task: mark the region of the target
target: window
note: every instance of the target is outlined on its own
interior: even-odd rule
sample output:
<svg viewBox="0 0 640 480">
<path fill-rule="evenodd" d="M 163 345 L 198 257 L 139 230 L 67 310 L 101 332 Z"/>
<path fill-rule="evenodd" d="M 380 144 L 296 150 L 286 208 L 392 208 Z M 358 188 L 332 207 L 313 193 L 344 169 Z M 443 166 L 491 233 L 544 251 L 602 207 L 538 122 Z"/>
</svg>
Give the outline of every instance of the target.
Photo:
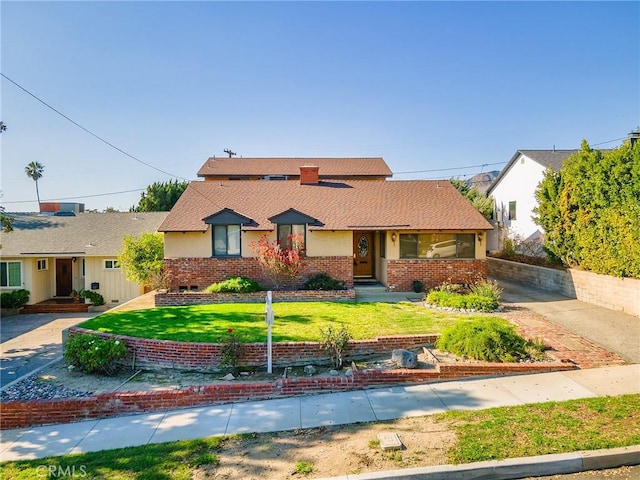
<svg viewBox="0 0 640 480">
<path fill-rule="evenodd" d="M 291 247 L 291 235 L 301 235 L 304 247 L 305 233 L 305 225 L 295 224 L 290 225 L 288 224 L 278 224 L 277 229 L 277 239 L 278 243 L 282 246 Z"/>
<path fill-rule="evenodd" d="M 0 287 L 22 287 L 21 270 L 21 262 L 17 261 L 4 261 L 0 263 Z"/>
<path fill-rule="evenodd" d="M 214 225 L 213 230 L 214 242 L 213 255 L 216 256 L 239 256 L 241 252 L 240 249 L 240 233 L 241 235 L 240 225 Z"/>
<path fill-rule="evenodd" d="M 516 220 L 516 201 L 510 201 L 509 204 L 509 220 Z"/>
<path fill-rule="evenodd" d="M 382 258 L 386 258 L 386 232 L 381 232 L 379 236 L 380 246 L 380 257 Z"/>
<path fill-rule="evenodd" d="M 37 271 L 43 271 L 48 270 L 47 260 L 45 259 L 38 259 L 37 262 Z"/>
<path fill-rule="evenodd" d="M 81 264 L 81 276 L 84 277 L 86 276 L 86 263 L 84 258 L 83 257 Z"/>
<path fill-rule="evenodd" d="M 104 261 L 104 269 L 110 270 L 115 269 L 120 269 L 120 265 L 118 260 L 113 259 L 109 259 Z"/>
<path fill-rule="evenodd" d="M 419 258 L 475 258 L 475 234 L 450 234 L 429 233 L 425 234 L 400 234 L 400 258 L 406 259 Z"/>
</svg>

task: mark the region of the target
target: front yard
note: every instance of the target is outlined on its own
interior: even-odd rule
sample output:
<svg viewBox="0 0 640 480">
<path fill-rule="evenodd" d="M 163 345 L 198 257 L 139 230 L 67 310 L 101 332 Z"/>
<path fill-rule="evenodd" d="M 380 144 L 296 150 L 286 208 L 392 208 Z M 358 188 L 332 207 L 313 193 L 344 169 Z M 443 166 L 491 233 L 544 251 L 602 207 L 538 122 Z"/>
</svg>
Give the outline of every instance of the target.
<svg viewBox="0 0 640 480">
<path fill-rule="evenodd" d="M 275 321 L 272 332 L 274 342 L 294 342 L 319 341 L 321 329 L 331 324 L 339 328 L 344 325 L 354 340 L 372 339 L 381 336 L 440 333 L 443 328 L 458 320 L 472 320 L 485 315 L 466 315 L 435 311 L 418 304 L 407 302 L 393 304 L 379 303 L 303 302 L 274 303 Z M 102 332 L 134 337 L 189 342 L 218 343 L 230 329 L 245 343 L 265 342 L 267 326 L 264 320 L 265 304 L 214 304 L 178 307 L 162 307 L 144 310 L 120 312 L 108 312 L 78 325 L 79 327 Z"/>
</svg>

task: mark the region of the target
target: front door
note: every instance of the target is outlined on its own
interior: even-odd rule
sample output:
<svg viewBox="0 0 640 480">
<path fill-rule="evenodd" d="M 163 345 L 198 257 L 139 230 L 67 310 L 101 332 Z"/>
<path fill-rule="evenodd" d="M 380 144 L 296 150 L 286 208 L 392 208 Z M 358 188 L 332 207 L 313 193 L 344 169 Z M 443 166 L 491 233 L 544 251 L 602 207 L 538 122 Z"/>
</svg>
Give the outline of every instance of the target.
<svg viewBox="0 0 640 480">
<path fill-rule="evenodd" d="M 354 232 L 353 237 L 354 277 L 373 277 L 373 236 L 372 232 Z"/>
<path fill-rule="evenodd" d="M 72 289 L 72 259 L 56 259 L 56 296 L 70 296 Z"/>
</svg>

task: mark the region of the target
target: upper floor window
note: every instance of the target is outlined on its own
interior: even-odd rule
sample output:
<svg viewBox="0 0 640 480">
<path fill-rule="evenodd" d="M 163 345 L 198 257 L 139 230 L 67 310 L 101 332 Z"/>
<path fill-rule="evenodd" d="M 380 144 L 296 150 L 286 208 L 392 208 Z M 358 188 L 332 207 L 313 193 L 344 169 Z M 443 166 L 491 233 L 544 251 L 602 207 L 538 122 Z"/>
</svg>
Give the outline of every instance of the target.
<svg viewBox="0 0 640 480">
<path fill-rule="evenodd" d="M 400 258 L 408 259 L 415 258 L 475 258 L 475 234 L 451 234 L 427 233 L 425 234 L 400 234 Z"/>
<path fill-rule="evenodd" d="M 20 261 L 2 261 L 0 264 L 0 287 L 22 287 L 22 266 Z"/>
<path fill-rule="evenodd" d="M 241 252 L 240 246 L 241 232 L 240 225 L 214 225 L 213 230 L 213 256 L 239 256 Z"/>
<path fill-rule="evenodd" d="M 120 269 L 120 264 L 118 260 L 114 259 L 106 259 L 108 260 L 104 260 L 104 269 L 110 270 L 115 269 Z"/>
</svg>

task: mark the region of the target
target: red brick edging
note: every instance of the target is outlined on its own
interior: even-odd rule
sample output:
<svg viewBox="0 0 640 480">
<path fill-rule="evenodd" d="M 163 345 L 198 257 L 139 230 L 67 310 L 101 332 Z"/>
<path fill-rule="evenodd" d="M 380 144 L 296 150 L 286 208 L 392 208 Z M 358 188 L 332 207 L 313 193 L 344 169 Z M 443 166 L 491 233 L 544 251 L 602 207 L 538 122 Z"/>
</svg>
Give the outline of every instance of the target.
<svg viewBox="0 0 640 480">
<path fill-rule="evenodd" d="M 74 422 L 90 419 L 96 419 L 197 406 L 243 401 L 278 398 L 312 393 L 346 391 L 391 385 L 434 382 L 478 376 L 538 373 L 576 369 L 576 365 L 570 363 L 554 362 L 550 363 L 538 363 L 499 364 L 489 363 L 459 364 L 437 364 L 433 369 L 363 370 L 354 369 L 353 376 L 280 378 L 270 382 L 242 382 L 189 387 L 179 390 L 109 393 L 83 398 L 71 398 L 55 400 L 15 401 L 3 402 L 0 429 L 21 428 L 31 426 Z"/>
</svg>

